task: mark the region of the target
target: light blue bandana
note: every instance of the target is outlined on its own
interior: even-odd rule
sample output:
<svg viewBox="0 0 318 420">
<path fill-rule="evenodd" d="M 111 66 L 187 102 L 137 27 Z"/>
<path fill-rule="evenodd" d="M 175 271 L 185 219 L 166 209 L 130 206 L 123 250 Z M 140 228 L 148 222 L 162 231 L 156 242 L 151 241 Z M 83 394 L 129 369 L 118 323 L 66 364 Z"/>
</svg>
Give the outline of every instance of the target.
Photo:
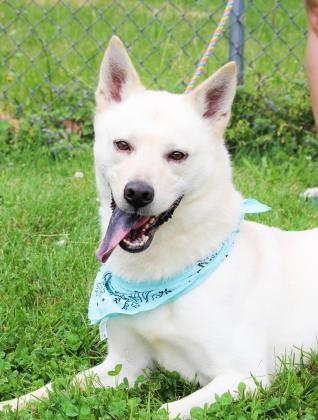
<svg viewBox="0 0 318 420">
<path fill-rule="evenodd" d="M 207 257 L 196 262 L 181 272 L 171 277 L 154 281 L 150 280 L 137 283 L 131 282 L 117 276 L 111 272 L 106 263 L 102 265 L 96 277 L 89 304 L 88 316 L 91 324 L 95 324 L 121 314 L 130 315 L 145 311 L 151 310 L 159 306 L 176 299 L 201 284 L 208 276 L 212 274 L 229 254 L 233 246 L 236 236 L 240 230 L 240 223 L 246 213 L 256 213 L 265 212 L 272 209 L 271 208 L 251 198 L 243 201 L 242 215 L 237 227 L 227 238 L 216 251 Z"/>
</svg>

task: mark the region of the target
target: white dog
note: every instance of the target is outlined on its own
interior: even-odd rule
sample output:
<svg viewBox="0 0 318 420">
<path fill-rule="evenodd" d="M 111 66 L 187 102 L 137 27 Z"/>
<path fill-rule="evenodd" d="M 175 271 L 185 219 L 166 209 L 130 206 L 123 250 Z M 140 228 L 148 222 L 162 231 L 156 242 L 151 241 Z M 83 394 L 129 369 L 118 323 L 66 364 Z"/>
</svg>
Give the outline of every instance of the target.
<svg viewBox="0 0 318 420">
<path fill-rule="evenodd" d="M 144 368 L 152 368 L 154 360 L 169 370 L 177 370 L 185 378 L 199 381 L 201 388 L 185 398 L 168 404 L 170 418 L 180 415 L 187 418 L 192 407 L 212 403 L 216 395 L 229 391 L 235 395 L 239 383 L 244 382 L 251 391 L 256 387 L 252 375 L 266 386 L 275 370 L 276 355 L 290 353 L 294 345 L 307 349 L 316 348 L 318 325 L 318 230 L 288 232 L 241 219 L 242 198 L 233 185 L 230 161 L 223 138 L 236 88 L 236 69 L 233 63 L 228 63 L 187 96 L 147 90 L 143 87 L 123 45 L 118 38 L 113 37 L 103 59 L 96 97 L 97 105 L 95 121 L 95 162 L 97 186 L 101 203 L 100 211 L 103 239 L 97 255 L 104 262 L 112 252 L 107 264 L 113 274 L 143 288 L 145 281 L 165 285 L 165 279 L 172 278 L 218 250 L 232 234 L 233 244 L 228 254 L 202 282 L 179 296 L 153 309 L 130 315 L 112 316 L 107 323 L 109 350 L 106 360 L 102 364 L 76 376 L 84 385 L 87 374 L 95 374 L 97 385 L 115 386 L 115 379 L 107 374 L 117 363 L 122 365 L 121 378 L 126 377 L 132 384 Z M 50 389 L 48 385 L 17 400 L 6 402 L 15 407 L 35 397 L 45 397 Z"/>
</svg>

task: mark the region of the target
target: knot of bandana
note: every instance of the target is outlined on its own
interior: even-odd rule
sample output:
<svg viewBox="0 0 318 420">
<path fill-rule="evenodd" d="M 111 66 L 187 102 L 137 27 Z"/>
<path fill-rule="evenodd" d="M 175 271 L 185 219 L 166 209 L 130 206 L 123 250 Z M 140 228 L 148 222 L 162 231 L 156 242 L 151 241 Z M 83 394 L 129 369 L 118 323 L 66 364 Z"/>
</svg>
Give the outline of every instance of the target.
<svg viewBox="0 0 318 420">
<path fill-rule="evenodd" d="M 102 321 L 106 322 L 110 318 L 121 314 L 130 315 L 145 311 L 148 311 L 176 299 L 199 285 L 211 274 L 212 274 L 229 254 L 233 246 L 236 235 L 239 233 L 241 221 L 246 213 L 259 213 L 271 210 L 271 208 L 261 203 L 254 199 L 250 198 L 243 201 L 243 205 L 242 214 L 237 227 L 225 240 L 218 249 L 207 257 L 196 262 L 181 272 L 173 276 L 156 281 L 149 280 L 137 283 L 131 282 L 112 273 L 107 264 L 103 264 L 97 274 L 91 295 L 89 305 L 88 316 L 92 325 Z"/>
</svg>

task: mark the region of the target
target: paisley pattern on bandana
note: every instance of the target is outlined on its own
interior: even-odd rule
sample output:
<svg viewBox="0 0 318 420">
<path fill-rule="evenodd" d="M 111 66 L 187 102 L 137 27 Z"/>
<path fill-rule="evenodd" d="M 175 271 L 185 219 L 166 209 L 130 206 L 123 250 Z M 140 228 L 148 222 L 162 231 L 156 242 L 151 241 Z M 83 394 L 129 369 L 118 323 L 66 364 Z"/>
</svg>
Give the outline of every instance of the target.
<svg viewBox="0 0 318 420">
<path fill-rule="evenodd" d="M 102 282 L 97 284 L 95 291 L 96 296 L 99 297 L 101 292 L 106 290 L 115 304 L 122 305 L 121 309 L 127 311 L 132 308 L 136 309 L 140 307 L 143 303 L 147 303 L 159 299 L 163 296 L 173 292 L 165 288 L 162 290 L 152 290 L 142 291 L 134 290 L 128 294 L 116 289 L 111 282 L 112 276 L 112 272 L 106 272 L 102 278 Z"/>
<path fill-rule="evenodd" d="M 102 321 L 106 322 L 109 318 L 120 315 L 133 315 L 145 311 L 152 310 L 162 305 L 178 298 L 189 291 L 198 286 L 211 275 L 228 256 L 234 244 L 235 239 L 240 229 L 240 225 L 245 213 L 258 213 L 270 210 L 269 207 L 253 199 L 248 199 L 243 202 L 242 215 L 237 227 L 221 245 L 217 251 L 215 251 L 205 258 L 198 261 L 183 271 L 171 277 L 160 280 L 151 280 L 135 283 L 127 280 L 115 275 L 106 264 L 102 265 L 96 277 L 89 304 L 89 311 L 88 315 L 92 325 Z"/>
</svg>

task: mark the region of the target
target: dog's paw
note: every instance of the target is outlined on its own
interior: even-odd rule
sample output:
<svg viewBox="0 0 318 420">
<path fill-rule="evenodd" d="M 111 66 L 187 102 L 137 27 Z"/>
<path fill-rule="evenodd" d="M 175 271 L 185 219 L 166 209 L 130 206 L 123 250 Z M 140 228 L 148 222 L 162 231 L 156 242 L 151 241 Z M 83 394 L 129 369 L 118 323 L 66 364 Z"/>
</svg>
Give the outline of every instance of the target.
<svg viewBox="0 0 318 420">
<path fill-rule="evenodd" d="M 11 400 L 0 402 L 0 413 L 2 410 L 3 412 L 6 407 L 9 408 L 9 407 L 13 410 L 17 410 L 18 406 L 18 401 L 17 399 L 13 399 Z"/>
<path fill-rule="evenodd" d="M 191 418 L 190 413 L 182 407 L 182 403 L 181 405 L 178 401 L 176 402 L 168 403 L 161 406 L 160 410 L 165 409 L 168 414 L 168 416 L 169 420 L 176 420 L 174 419 L 181 420 L 187 420 Z"/>
</svg>

